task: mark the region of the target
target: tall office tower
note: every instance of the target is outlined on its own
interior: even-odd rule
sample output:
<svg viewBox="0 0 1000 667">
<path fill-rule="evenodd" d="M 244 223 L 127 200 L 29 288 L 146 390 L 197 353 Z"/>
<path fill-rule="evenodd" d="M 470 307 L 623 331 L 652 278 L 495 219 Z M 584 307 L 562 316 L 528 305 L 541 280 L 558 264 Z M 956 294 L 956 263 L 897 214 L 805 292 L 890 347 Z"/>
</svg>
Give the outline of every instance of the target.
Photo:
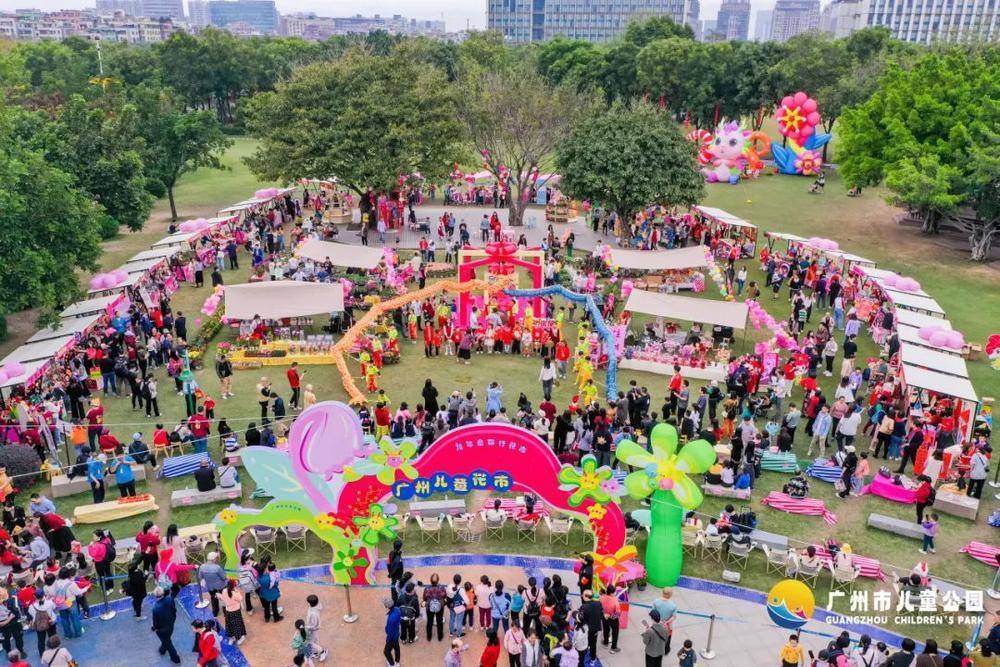
<svg viewBox="0 0 1000 667">
<path fill-rule="evenodd" d="M 758 10 L 755 15 L 754 41 L 767 41 L 771 39 L 771 29 L 773 10 Z"/>
<path fill-rule="evenodd" d="M 192 27 L 201 28 L 211 25 L 211 17 L 208 5 L 208 0 L 188 0 L 188 22 Z"/>
<path fill-rule="evenodd" d="M 745 41 L 748 37 L 751 7 L 750 0 L 722 0 L 717 17 L 715 31 L 722 40 L 738 40 Z"/>
<path fill-rule="evenodd" d="M 798 34 L 817 30 L 819 25 L 820 5 L 819 0 L 777 0 L 772 16 L 771 39 L 778 41 L 785 41 Z"/>
<path fill-rule="evenodd" d="M 611 40 L 621 34 L 632 21 L 653 16 L 668 16 L 677 23 L 691 26 L 695 33 L 700 9 L 699 0 L 488 0 L 488 29 L 500 32 L 509 43 L 523 43 L 548 40 L 557 36 L 599 42 Z"/>
<path fill-rule="evenodd" d="M 234 31 L 239 34 L 254 33 L 264 35 L 274 35 L 278 33 L 279 23 L 278 15 L 274 0 L 210 0 L 208 4 L 211 25 L 216 27 L 223 28 L 234 26 Z"/>
<path fill-rule="evenodd" d="M 142 16 L 157 19 L 168 18 L 175 21 L 184 21 L 185 17 L 183 4 L 183 0 L 141 0 L 142 12 Z"/>
</svg>

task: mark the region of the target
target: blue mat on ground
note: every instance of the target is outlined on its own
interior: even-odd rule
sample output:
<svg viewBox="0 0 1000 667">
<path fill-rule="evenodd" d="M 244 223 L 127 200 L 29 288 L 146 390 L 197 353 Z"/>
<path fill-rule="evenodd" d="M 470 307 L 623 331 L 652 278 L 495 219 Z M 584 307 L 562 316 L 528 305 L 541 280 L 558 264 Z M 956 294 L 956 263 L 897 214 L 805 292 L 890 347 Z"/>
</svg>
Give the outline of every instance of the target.
<svg viewBox="0 0 1000 667">
<path fill-rule="evenodd" d="M 827 482 L 832 483 L 841 478 L 843 471 L 841 467 L 829 464 L 828 459 L 816 459 L 807 469 L 807 475 Z"/>
<path fill-rule="evenodd" d="M 163 462 L 157 477 L 164 478 L 180 477 L 192 474 L 200 467 L 201 460 L 207 459 L 211 462 L 210 456 L 206 453 L 194 453 L 179 456 L 166 458 Z"/>
<path fill-rule="evenodd" d="M 94 606 L 95 618 L 84 622 L 85 634 L 80 639 L 64 640 L 64 644 L 80 665 L 100 665 L 104 667 L 174 667 L 168 657 L 158 655 L 159 641 L 151 629 L 149 617 L 153 598 L 147 597 L 143 610 L 146 620 L 136 621 L 129 603 L 116 607 L 118 612 L 114 619 L 105 622 L 95 617 L 100 610 L 99 606 Z M 191 621 L 182 604 L 178 603 L 175 627 L 172 639 L 184 666 L 197 666 L 196 656 L 191 651 L 194 641 Z M 30 655 L 34 656 L 35 639 L 33 633 L 25 632 L 25 642 Z M 108 650 L 118 646 L 121 650 Z"/>
</svg>

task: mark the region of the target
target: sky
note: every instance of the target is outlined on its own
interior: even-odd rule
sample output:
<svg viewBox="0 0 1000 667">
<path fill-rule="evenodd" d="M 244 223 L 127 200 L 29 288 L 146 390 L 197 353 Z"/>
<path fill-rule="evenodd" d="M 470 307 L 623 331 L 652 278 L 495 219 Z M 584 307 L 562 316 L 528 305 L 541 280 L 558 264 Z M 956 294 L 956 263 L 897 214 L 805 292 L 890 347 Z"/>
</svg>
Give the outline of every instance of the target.
<svg viewBox="0 0 1000 667">
<path fill-rule="evenodd" d="M 348 16 L 356 14 L 372 15 L 376 14 L 387 15 L 400 14 L 409 18 L 428 19 L 445 19 L 448 30 L 457 31 L 468 27 L 482 29 L 486 27 L 486 0 L 423 0 L 419 2 L 412 0 L 356 0 L 344 4 L 320 0 L 275 0 L 279 13 L 311 12 L 327 16 Z M 95 6 L 94 0 L 0 0 L 0 10 L 12 10 L 18 8 L 32 8 L 50 11 L 61 9 L 76 9 Z M 720 0 L 701 0 L 701 19 L 713 19 L 717 13 Z M 754 10 L 773 6 L 773 0 L 763 0 L 754 3 Z"/>
</svg>

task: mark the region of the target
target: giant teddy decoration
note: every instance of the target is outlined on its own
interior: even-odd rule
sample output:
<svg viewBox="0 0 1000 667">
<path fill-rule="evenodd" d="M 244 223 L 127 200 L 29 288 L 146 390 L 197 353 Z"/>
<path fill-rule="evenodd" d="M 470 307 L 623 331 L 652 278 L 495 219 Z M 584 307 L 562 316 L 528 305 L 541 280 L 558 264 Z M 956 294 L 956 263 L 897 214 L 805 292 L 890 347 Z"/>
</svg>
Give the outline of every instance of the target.
<svg viewBox="0 0 1000 667">
<path fill-rule="evenodd" d="M 709 183 L 717 182 L 734 184 L 738 183 L 745 171 L 756 173 L 764 166 L 760 158 L 769 151 L 771 143 L 769 138 L 763 133 L 743 130 L 735 120 L 718 126 L 714 135 L 704 130 L 695 130 L 686 135 L 689 140 L 697 142 L 699 146 L 698 161 L 704 166 L 701 170 Z"/>
<path fill-rule="evenodd" d="M 817 133 L 816 128 L 820 125 L 821 119 L 816 101 L 801 91 L 782 99 L 776 113 L 779 131 L 787 140 L 787 146 L 772 145 L 772 149 L 776 170 L 782 174 L 812 176 L 819 173 L 823 165 L 822 150 L 832 137 L 829 133 Z"/>
</svg>

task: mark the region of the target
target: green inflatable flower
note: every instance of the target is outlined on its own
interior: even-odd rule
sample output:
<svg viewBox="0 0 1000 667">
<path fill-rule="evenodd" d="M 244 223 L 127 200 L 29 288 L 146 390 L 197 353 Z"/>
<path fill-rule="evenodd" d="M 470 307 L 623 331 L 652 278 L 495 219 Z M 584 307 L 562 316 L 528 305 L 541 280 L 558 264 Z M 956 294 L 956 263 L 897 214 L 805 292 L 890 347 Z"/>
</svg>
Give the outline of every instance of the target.
<svg viewBox="0 0 1000 667">
<path fill-rule="evenodd" d="M 417 445 L 411 440 L 402 440 L 398 446 L 389 437 L 383 437 L 379 445 L 379 450 L 366 458 L 357 460 L 353 465 L 345 468 L 344 479 L 350 483 L 369 475 L 375 475 L 380 483 L 390 487 L 396 479 L 398 470 L 407 478 L 411 480 L 418 478 L 418 472 L 411 462 L 417 452 Z"/>
<path fill-rule="evenodd" d="M 567 501 L 570 506 L 577 507 L 587 498 L 591 498 L 597 503 L 603 504 L 612 501 L 611 496 L 603 487 L 604 483 L 611 479 L 613 475 L 612 469 L 606 466 L 598 468 L 597 459 L 592 455 L 586 455 L 581 460 L 581 470 L 569 465 L 564 465 L 557 476 L 564 490 L 575 490 Z"/>
<path fill-rule="evenodd" d="M 336 551 L 334 560 L 332 567 L 335 573 L 339 572 L 345 574 L 350 580 L 358 576 L 357 570 L 366 568 L 369 564 L 366 558 L 359 556 L 357 551 L 349 547 L 346 551 Z"/>
<path fill-rule="evenodd" d="M 681 528 L 684 510 L 696 509 L 704 499 L 698 485 L 687 475 L 704 473 L 714 464 L 716 457 L 714 447 L 705 440 L 691 441 L 677 452 L 678 438 L 675 428 L 667 424 L 658 424 L 650 435 L 651 451 L 630 440 L 620 441 L 615 456 L 625 464 L 637 468 L 626 477 L 625 486 L 631 496 L 637 499 L 651 497 L 651 512 L 652 522 L 646 552 L 646 566 L 649 582 L 655 586 L 674 586 L 680 575 L 682 560 L 682 543 Z"/>
<path fill-rule="evenodd" d="M 367 545 L 376 546 L 382 538 L 393 540 L 397 537 L 395 529 L 398 524 L 398 517 L 385 515 L 383 507 L 378 504 L 371 504 L 368 516 L 353 516 L 353 523 L 360 528 L 359 537 Z"/>
</svg>

